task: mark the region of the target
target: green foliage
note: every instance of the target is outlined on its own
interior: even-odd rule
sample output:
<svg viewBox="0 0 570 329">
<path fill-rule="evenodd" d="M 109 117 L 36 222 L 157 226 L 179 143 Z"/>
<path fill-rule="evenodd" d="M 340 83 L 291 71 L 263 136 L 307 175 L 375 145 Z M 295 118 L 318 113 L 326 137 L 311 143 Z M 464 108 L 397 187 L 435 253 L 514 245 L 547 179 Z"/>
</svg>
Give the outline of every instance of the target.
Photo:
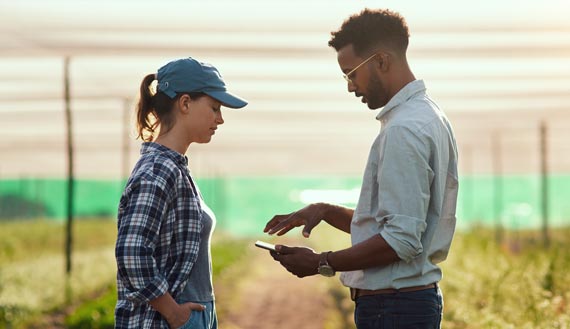
<svg viewBox="0 0 570 329">
<path fill-rule="evenodd" d="M 79 219 L 73 225 L 74 236 L 73 273 L 67 280 L 64 271 L 64 260 L 63 253 L 65 230 L 63 223 L 43 220 L 0 222 L 0 328 L 25 328 L 33 323 L 41 316 L 64 308 L 67 303 L 73 303 L 84 299 L 111 282 L 114 275 L 112 253 L 113 244 L 116 237 L 116 221 L 105 219 Z M 66 295 L 67 290 L 70 294 Z"/>
<path fill-rule="evenodd" d="M 441 284 L 445 299 L 443 328 L 570 328 L 570 276 L 566 274 L 570 269 L 570 230 L 551 230 L 551 247 L 544 249 L 539 232 L 503 231 L 501 243 L 497 243 L 497 234 L 493 230 L 477 228 L 467 232 L 459 232 L 454 240 L 448 261 L 443 262 L 444 277 Z M 112 250 L 116 234 L 116 223 L 111 220 L 79 220 L 74 225 L 76 259 L 72 287 L 71 312 L 60 295 L 63 265 L 52 263 L 62 254 L 64 230 L 63 224 L 46 221 L 0 223 L 0 328 L 26 328 L 26 321 L 39 315 L 68 314 L 64 326 L 71 328 L 112 328 L 116 294 L 113 281 L 114 269 Z M 212 246 L 213 272 L 215 282 L 226 274 L 233 280 L 238 277 L 228 270 L 238 266 L 245 269 L 241 275 L 247 275 L 251 267 L 250 258 L 245 256 L 251 244 L 250 239 L 240 240 L 216 232 Z M 348 235 L 317 227 L 310 240 L 302 240 L 320 250 L 339 250 L 350 244 Z M 337 304 L 346 308 L 342 315 L 350 319 L 353 303 L 347 300 L 346 290 L 338 284 Z M 222 294 L 232 294 L 231 289 Z M 43 318 L 36 323 L 45 323 Z"/>
<path fill-rule="evenodd" d="M 233 238 L 225 238 L 223 239 L 218 239 L 214 241 L 211 247 L 212 251 L 212 270 L 214 279 L 221 274 L 223 270 L 230 267 L 234 263 L 241 260 L 244 255 L 245 255 L 249 240 L 241 240 Z"/>
<path fill-rule="evenodd" d="M 117 294 L 115 285 L 112 285 L 99 297 L 83 304 L 74 311 L 70 316 L 66 318 L 66 326 L 70 329 L 112 329 L 114 326 L 114 310 L 117 298 L 116 299 Z"/>
<path fill-rule="evenodd" d="M 570 269 L 570 255 L 567 251 L 570 246 L 570 229 L 550 230 L 551 244 L 549 248 L 545 248 L 539 231 L 505 231 L 500 234 L 493 229 L 475 228 L 469 231 L 457 233 L 452 245 L 449 258 L 441 264 L 444 276 L 440 283 L 444 296 L 444 316 L 442 327 L 447 329 L 528 328 L 570 328 L 570 275 L 567 274 Z M 350 325 L 336 326 L 330 328 L 354 328 L 353 315 L 354 303 L 350 301 L 346 288 L 340 285 L 332 287 L 329 292 L 335 300 L 337 311 L 350 320 Z M 313 231 L 312 238 L 319 237 L 317 250 L 337 250 L 347 246 L 350 242 L 343 241 L 339 243 L 339 238 L 345 238 L 349 235 L 332 234 L 328 229 L 317 227 L 318 232 Z"/>
<path fill-rule="evenodd" d="M 29 310 L 15 305 L 0 305 L 0 328 L 10 328 L 14 327 L 19 324 L 21 320 L 31 315 L 33 313 Z"/>
<path fill-rule="evenodd" d="M 567 328 L 570 323 L 570 280 L 566 274 L 570 266 L 570 262 L 566 252 L 568 245 L 568 231 L 554 232 L 555 243 L 548 249 L 543 248 L 538 235 L 534 232 L 510 232 L 497 244 L 493 230 L 477 229 L 466 234 L 458 234 L 454 241 L 449 259 L 443 263 L 444 277 L 441 284 L 445 299 L 444 319 L 443 327 L 448 328 Z"/>
<path fill-rule="evenodd" d="M 115 285 L 112 285 L 105 293 L 95 300 L 89 301 L 79 306 L 66 320 L 67 327 L 71 329 L 102 329 L 113 328 L 114 311 L 117 294 Z M 228 238 L 222 240 L 218 240 L 212 245 L 213 271 L 214 280 L 224 269 L 229 267 L 243 256 L 247 247 L 247 241 Z"/>
<path fill-rule="evenodd" d="M 46 255 L 61 254 L 64 245 L 65 233 L 65 223 L 48 220 L 21 221 L 0 222 L 0 269 L 2 264 L 28 260 Z M 101 246 L 112 246 L 116 238 L 116 222 L 108 218 L 103 218 L 99 219 L 79 219 L 73 223 L 73 246 L 75 251 L 87 250 L 97 248 Z"/>
</svg>

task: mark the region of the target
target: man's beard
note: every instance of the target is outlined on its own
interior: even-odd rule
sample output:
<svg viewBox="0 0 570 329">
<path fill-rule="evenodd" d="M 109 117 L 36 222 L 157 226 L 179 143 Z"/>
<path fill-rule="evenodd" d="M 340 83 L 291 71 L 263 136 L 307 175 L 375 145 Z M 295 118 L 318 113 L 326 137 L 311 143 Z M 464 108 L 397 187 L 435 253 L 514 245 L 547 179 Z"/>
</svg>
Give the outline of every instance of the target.
<svg viewBox="0 0 570 329">
<path fill-rule="evenodd" d="M 367 104 L 369 108 L 373 110 L 385 106 L 388 101 L 383 99 L 386 97 L 386 92 L 383 84 L 375 72 L 370 75 L 367 91 L 366 90 L 367 96 Z"/>
</svg>

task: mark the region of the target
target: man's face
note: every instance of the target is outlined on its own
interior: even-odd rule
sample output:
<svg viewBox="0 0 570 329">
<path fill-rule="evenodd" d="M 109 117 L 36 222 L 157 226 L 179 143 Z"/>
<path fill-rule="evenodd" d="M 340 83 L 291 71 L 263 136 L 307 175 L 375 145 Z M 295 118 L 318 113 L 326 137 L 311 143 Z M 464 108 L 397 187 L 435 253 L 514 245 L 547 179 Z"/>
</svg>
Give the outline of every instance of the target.
<svg viewBox="0 0 570 329">
<path fill-rule="evenodd" d="M 342 72 L 346 74 L 352 71 L 348 77 L 348 92 L 354 92 L 356 97 L 362 97 L 361 101 L 366 104 L 371 109 L 376 109 L 384 106 L 388 101 L 388 94 L 380 76 L 380 72 L 378 68 L 378 63 L 379 57 L 374 57 L 370 59 L 360 67 L 357 67 L 369 58 L 367 57 L 363 58 L 355 54 L 352 43 L 338 50 L 337 55 L 337 59 Z"/>
</svg>

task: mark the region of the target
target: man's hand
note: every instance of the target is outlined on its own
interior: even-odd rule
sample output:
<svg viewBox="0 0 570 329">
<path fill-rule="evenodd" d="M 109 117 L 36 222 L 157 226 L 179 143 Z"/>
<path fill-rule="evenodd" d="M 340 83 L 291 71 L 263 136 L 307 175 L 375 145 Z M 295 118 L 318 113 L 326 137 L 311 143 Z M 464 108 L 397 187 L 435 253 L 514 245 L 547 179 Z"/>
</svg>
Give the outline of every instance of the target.
<svg viewBox="0 0 570 329">
<path fill-rule="evenodd" d="M 303 247 L 291 247 L 280 245 L 276 245 L 276 252 L 271 251 L 271 254 L 275 260 L 281 263 L 281 264 L 286 270 L 300 278 L 317 274 L 318 272 L 319 260 L 320 256 L 311 249 Z"/>
<path fill-rule="evenodd" d="M 309 237 L 312 229 L 319 224 L 323 217 L 322 204 L 311 204 L 295 212 L 284 215 L 275 215 L 266 225 L 264 232 L 269 234 L 273 234 L 277 233 L 278 237 L 285 234 L 295 227 L 304 226 L 303 232 L 303 236 L 307 238 Z"/>
<path fill-rule="evenodd" d="M 189 303 L 179 304 L 175 309 L 166 319 L 171 329 L 179 328 L 189 321 L 192 316 L 198 316 L 194 311 L 202 311 L 206 308 L 202 305 L 188 302 Z"/>
</svg>

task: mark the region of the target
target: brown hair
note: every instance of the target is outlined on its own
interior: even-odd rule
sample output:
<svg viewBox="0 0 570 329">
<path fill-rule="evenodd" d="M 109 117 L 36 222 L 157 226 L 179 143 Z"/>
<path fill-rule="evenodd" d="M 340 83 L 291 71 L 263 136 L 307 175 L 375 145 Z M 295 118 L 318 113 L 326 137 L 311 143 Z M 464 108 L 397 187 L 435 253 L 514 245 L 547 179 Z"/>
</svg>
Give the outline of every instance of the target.
<svg viewBox="0 0 570 329">
<path fill-rule="evenodd" d="M 140 97 L 137 106 L 137 128 L 138 134 L 137 138 L 140 138 L 144 141 L 148 142 L 154 139 L 157 128 L 162 129 L 164 133 L 172 128 L 174 121 L 174 117 L 172 113 L 172 109 L 175 103 L 182 95 L 187 94 L 194 100 L 206 95 L 200 92 L 190 92 L 178 93 L 175 98 L 171 98 L 162 92 L 158 91 L 153 95 L 151 92 L 150 87 L 154 80 L 156 80 L 156 74 L 147 74 L 141 82 L 140 91 Z"/>
<path fill-rule="evenodd" d="M 358 14 L 353 15 L 343 22 L 341 28 L 337 31 L 331 33 L 331 38 L 328 45 L 338 51 L 340 49 L 350 44 L 352 44 L 357 55 L 365 56 L 381 47 L 394 51 L 399 56 L 405 57 L 409 41 L 409 32 L 408 27 L 403 17 L 396 12 L 381 9 L 377 10 L 365 9 Z"/>
</svg>

